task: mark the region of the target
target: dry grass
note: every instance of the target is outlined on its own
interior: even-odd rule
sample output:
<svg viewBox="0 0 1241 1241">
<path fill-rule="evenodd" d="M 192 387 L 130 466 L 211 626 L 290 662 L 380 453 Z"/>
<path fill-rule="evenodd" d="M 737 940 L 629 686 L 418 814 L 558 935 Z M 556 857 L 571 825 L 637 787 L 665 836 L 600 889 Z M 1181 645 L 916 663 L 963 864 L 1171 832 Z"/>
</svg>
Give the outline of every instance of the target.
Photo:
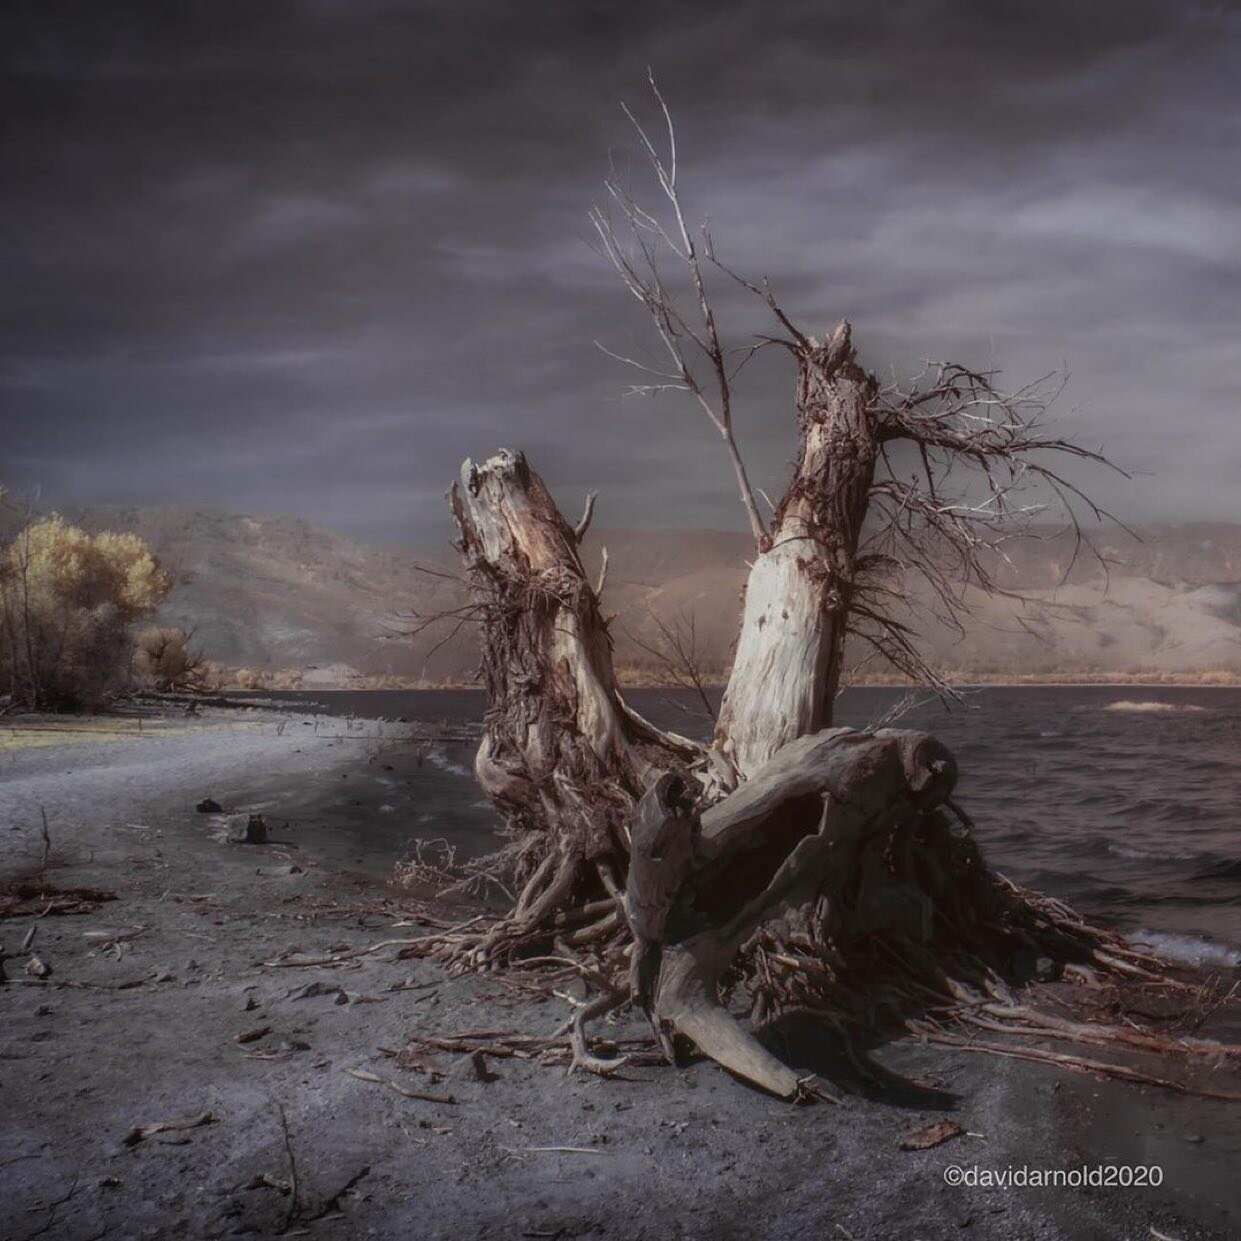
<svg viewBox="0 0 1241 1241">
<path fill-rule="evenodd" d="M 239 727 L 255 727 L 252 721 L 215 723 L 193 722 L 164 718 L 122 718 L 110 716 L 75 715 L 19 716 L 0 723 L 0 753 L 66 744 L 98 743 L 184 735 L 210 728 L 224 726 L 234 731 Z"/>
</svg>

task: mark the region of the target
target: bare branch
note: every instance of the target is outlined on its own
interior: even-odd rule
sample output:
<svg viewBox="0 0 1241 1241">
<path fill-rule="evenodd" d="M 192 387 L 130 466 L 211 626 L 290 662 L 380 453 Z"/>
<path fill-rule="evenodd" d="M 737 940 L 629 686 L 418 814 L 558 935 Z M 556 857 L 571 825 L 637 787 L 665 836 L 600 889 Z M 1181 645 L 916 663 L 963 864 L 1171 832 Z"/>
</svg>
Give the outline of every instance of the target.
<svg viewBox="0 0 1241 1241">
<path fill-rule="evenodd" d="M 609 564 L 609 556 L 607 547 L 605 545 L 602 549 L 600 568 L 594 592 L 597 599 L 601 598 L 605 586 Z"/>
<path fill-rule="evenodd" d="M 574 538 L 580 544 L 588 531 L 592 519 L 597 498 L 597 492 L 590 492 L 586 499 L 583 514 L 574 528 Z"/>
<path fill-rule="evenodd" d="M 667 621 L 650 608 L 646 614 L 657 632 L 658 642 L 648 642 L 630 630 L 625 631 L 630 641 L 641 650 L 653 657 L 673 684 L 678 688 L 694 692 L 702 705 L 701 714 L 715 723 L 717 712 L 707 692 L 708 684 L 698 643 L 695 613 L 681 613 L 675 620 Z"/>
<path fill-rule="evenodd" d="M 1046 411 L 1064 387 L 1050 375 L 1009 393 L 998 386 L 996 373 L 976 371 L 956 363 L 927 363 L 922 373 L 904 387 L 893 383 L 877 392 L 870 413 L 880 447 L 878 466 L 870 493 L 870 524 L 857 564 L 855 620 L 868 634 L 857 633 L 902 671 L 915 671 L 934 685 L 907 632 L 893 628 L 893 610 L 923 611 L 962 636 L 969 611 L 968 589 L 1027 603 L 1028 597 L 1004 584 L 1000 575 L 1010 564 L 1006 544 L 1035 534 L 1033 526 L 1059 511 L 1073 548 L 1061 580 L 1067 580 L 1083 552 L 1093 556 L 1106 574 L 1108 563 L 1083 529 L 1082 518 L 1116 521 L 1050 463 L 1056 458 L 1097 463 L 1124 473 L 1101 453 L 1052 433 Z M 911 474 L 895 460 L 891 450 L 904 443 L 916 453 L 916 469 Z M 918 599 L 913 580 L 922 579 L 929 599 Z M 898 590 L 884 585 L 889 580 L 901 584 Z"/>
<path fill-rule="evenodd" d="M 760 298 L 768 306 L 772 313 L 793 339 L 794 343 L 803 350 L 812 349 L 812 343 L 792 322 L 777 302 L 766 277 L 761 287 L 747 280 L 721 262 L 716 255 L 713 239 L 708 227 L 705 223 L 701 229 L 704 239 L 704 246 L 706 257 L 720 271 L 742 287 Z M 788 342 L 775 338 L 769 342 L 788 345 Z"/>
<path fill-rule="evenodd" d="M 730 374 L 730 351 L 723 346 L 703 275 L 699 251 L 687 222 L 677 186 L 677 154 L 675 125 L 652 72 L 648 72 L 649 85 L 665 125 L 663 152 L 627 104 L 621 106 L 666 203 L 665 224 L 658 214 L 638 204 L 612 162 L 604 184 L 610 201 L 622 220 L 623 240 L 609 211 L 597 205 L 589 214 L 601 255 L 610 263 L 631 295 L 646 308 L 671 366 L 664 371 L 601 347 L 606 354 L 660 381 L 631 387 L 632 394 L 652 395 L 664 391 L 687 391 L 724 442 L 755 542 L 760 549 L 768 544 L 768 534 L 734 433 L 732 380 L 753 351 L 753 347 Z M 691 326 L 680 310 L 660 271 L 657 250 L 670 255 L 688 283 L 696 308 L 697 326 Z M 694 368 L 705 363 L 704 378 Z"/>
</svg>

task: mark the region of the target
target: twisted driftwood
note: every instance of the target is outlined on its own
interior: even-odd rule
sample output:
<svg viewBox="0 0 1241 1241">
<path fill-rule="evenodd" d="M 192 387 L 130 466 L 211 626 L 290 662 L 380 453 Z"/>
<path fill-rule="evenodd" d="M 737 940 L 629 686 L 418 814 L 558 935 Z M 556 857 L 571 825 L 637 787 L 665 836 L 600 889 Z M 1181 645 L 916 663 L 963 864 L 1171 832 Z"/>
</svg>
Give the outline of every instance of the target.
<svg viewBox="0 0 1241 1241">
<path fill-rule="evenodd" d="M 870 734 L 835 728 L 790 742 L 735 792 L 699 815 L 685 813 L 675 778 L 660 780 L 637 805 L 626 908 L 634 936 L 634 996 L 659 1027 L 670 1026 L 723 1066 L 781 1096 L 792 1097 L 798 1090 L 798 1077 L 761 1046 L 719 1002 L 721 980 L 759 927 L 819 903 L 827 920 L 864 918 L 879 930 L 891 917 L 873 898 L 870 910 L 846 892 L 864 853 L 876 845 L 895 857 L 906 849 L 917 822 L 952 794 L 957 768 L 949 752 L 929 734 L 891 730 Z M 927 924 L 913 929 L 916 936 L 929 939 L 930 897 L 917 916 Z M 681 881 L 670 885 L 669 875 L 679 872 Z"/>
</svg>

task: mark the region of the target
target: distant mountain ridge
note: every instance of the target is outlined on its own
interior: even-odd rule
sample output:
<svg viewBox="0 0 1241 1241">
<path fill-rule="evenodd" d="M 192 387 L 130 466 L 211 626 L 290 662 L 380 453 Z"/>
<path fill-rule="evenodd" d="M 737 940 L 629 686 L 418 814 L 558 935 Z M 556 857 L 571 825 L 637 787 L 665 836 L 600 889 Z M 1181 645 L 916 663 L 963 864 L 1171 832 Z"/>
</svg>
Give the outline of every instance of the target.
<svg viewBox="0 0 1241 1241">
<path fill-rule="evenodd" d="M 365 544 L 297 517 L 250 517 L 218 509 L 149 507 L 87 509 L 68 514 L 89 528 L 131 529 L 145 537 L 180 578 L 161 619 L 193 629 L 209 658 L 229 667 L 302 672 L 306 684 L 461 680 L 471 676 L 477 658 L 468 625 L 448 639 L 450 626 L 434 626 L 414 638 L 402 636 L 414 617 L 449 608 L 461 596 L 459 583 L 421 570 L 457 571 L 451 547 L 424 552 Z M 1138 542 L 1122 532 L 1108 532 L 1096 541 L 1108 569 L 1088 555 L 1073 561 L 1072 542 L 1062 537 L 1015 541 L 997 570 L 1005 587 L 1028 594 L 1030 605 L 979 595 L 971 600 L 977 614 L 964 639 L 936 624 L 924 627 L 924 642 L 938 666 L 964 676 L 1241 673 L 1241 524 L 1192 523 L 1143 527 Z M 657 667 L 643 646 L 658 645 L 656 618 L 694 622 L 703 667 L 720 674 L 729 661 L 752 544 L 744 534 L 711 530 L 605 530 L 591 533 L 587 557 L 593 573 L 603 546 L 610 552 L 604 609 L 617 615 L 612 628 L 620 663 L 638 672 Z"/>
</svg>

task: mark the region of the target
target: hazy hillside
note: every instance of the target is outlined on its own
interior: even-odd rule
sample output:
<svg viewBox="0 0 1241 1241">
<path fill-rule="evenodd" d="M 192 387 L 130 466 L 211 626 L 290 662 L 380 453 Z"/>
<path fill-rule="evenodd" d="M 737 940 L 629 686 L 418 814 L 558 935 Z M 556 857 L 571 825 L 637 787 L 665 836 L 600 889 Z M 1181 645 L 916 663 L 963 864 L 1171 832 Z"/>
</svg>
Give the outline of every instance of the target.
<svg viewBox="0 0 1241 1241">
<path fill-rule="evenodd" d="M 132 529 L 144 535 L 183 579 L 166 608 L 166 620 L 195 627 L 208 656 L 223 664 L 267 670 L 300 669 L 310 683 L 339 683 L 353 676 L 442 679 L 469 676 L 475 662 L 468 627 L 431 655 L 431 648 L 449 633 L 442 625 L 413 640 L 397 637 L 412 612 L 438 611 L 456 599 L 456 583 L 419 571 L 418 565 L 454 569 L 450 548 L 423 553 L 365 545 L 297 518 L 255 518 L 213 510 L 137 508 L 86 511 L 74 515 L 87 526 Z M 1141 543 L 1119 533 L 1102 539 L 1100 549 L 1110 563 L 1107 577 L 1097 561 L 1081 557 L 1064 583 L 1073 548 L 1065 538 L 1015 542 L 1001 574 L 1005 585 L 1034 597 L 1026 608 L 1005 599 L 977 599 L 978 620 L 965 639 L 931 625 L 926 640 L 942 667 L 975 673 L 1196 672 L 1219 669 L 1241 672 L 1241 525 L 1195 524 L 1141 530 Z M 750 547 L 744 535 L 717 531 L 596 531 L 589 540 L 591 572 L 605 543 L 611 558 L 604 604 L 617 616 L 613 628 L 621 661 L 630 667 L 653 663 L 634 640 L 656 642 L 653 615 L 669 620 L 693 618 L 704 663 L 721 670 L 728 662 Z"/>
<path fill-rule="evenodd" d="M 295 517 L 254 518 L 216 510 L 150 507 L 88 510 L 72 515 L 89 528 L 109 527 L 136 531 L 148 540 L 180 580 L 164 610 L 162 620 L 196 630 L 196 638 L 209 658 L 231 667 L 304 670 L 307 681 L 336 682 L 354 675 L 403 677 L 459 675 L 464 662 L 462 651 L 425 669 L 422 653 L 398 636 L 410 625 L 409 613 L 416 605 L 439 609 L 449 597 L 441 580 L 419 572 L 413 553 L 364 545 Z"/>
</svg>

